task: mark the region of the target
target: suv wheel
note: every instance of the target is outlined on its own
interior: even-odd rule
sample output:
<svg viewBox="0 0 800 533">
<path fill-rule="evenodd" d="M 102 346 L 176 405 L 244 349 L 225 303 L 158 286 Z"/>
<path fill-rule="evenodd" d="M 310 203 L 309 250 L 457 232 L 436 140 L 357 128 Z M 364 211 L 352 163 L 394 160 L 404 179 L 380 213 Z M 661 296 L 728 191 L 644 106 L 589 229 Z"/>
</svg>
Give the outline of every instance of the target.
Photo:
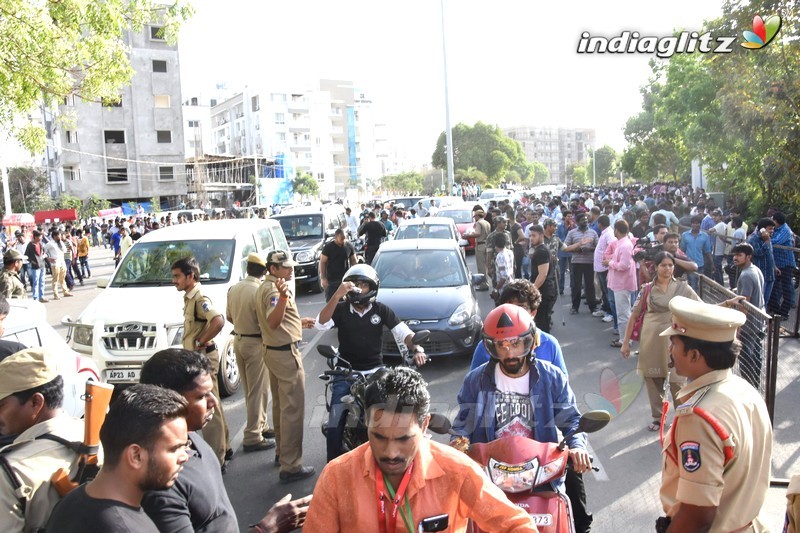
<svg viewBox="0 0 800 533">
<path fill-rule="evenodd" d="M 241 383 L 240 378 L 239 371 L 233 347 L 233 337 L 231 334 L 226 342 L 223 352 L 220 355 L 220 365 L 218 377 L 220 396 L 224 398 L 234 394 L 239 388 Z"/>
</svg>

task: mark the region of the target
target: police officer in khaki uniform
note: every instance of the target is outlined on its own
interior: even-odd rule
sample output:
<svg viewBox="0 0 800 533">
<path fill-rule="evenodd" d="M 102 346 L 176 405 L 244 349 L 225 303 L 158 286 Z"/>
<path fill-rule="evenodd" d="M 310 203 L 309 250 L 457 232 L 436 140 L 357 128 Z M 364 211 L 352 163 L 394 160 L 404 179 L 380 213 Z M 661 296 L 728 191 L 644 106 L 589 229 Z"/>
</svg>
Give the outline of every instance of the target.
<svg viewBox="0 0 800 533">
<path fill-rule="evenodd" d="M 212 376 L 213 386 L 213 394 L 219 400 L 218 374 L 220 358 L 214 339 L 224 326 L 225 320 L 223 314 L 213 308 L 211 300 L 202 294 L 200 283 L 200 270 L 197 261 L 192 257 L 178 259 L 171 267 L 173 284 L 178 291 L 184 291 L 184 327 L 182 344 L 185 349 L 200 351 L 208 357 L 214 369 Z M 224 465 L 228 448 L 229 436 L 221 402 L 217 401 L 217 409 L 212 419 L 202 430 L 203 437 L 215 452 L 224 471 Z"/>
<path fill-rule="evenodd" d="M 747 320 L 743 313 L 678 296 L 669 303 L 674 325 L 660 334 L 670 337 L 670 367 L 690 381 L 678 393 L 675 419 L 663 443 L 661 501 L 667 517 L 658 520 L 662 530 L 668 525 L 669 531 L 754 532 L 767 531 L 757 517 L 769 487 L 772 441 L 772 429 L 765 403 L 757 391 L 745 381 L 732 373 L 739 349 L 735 331 Z"/>
<path fill-rule="evenodd" d="M 473 209 L 473 216 L 475 223 L 472 231 L 464 233 L 462 237 L 474 237 L 476 241 L 475 255 L 478 273 L 484 274 L 486 278 L 483 283 L 475 290 L 488 290 L 487 249 L 487 238 L 491 230 L 491 226 L 485 219 L 485 211 L 477 205 Z"/>
<path fill-rule="evenodd" d="M 787 510 L 785 524 L 784 528 L 786 533 L 800 533 L 800 474 L 796 474 L 791 479 L 787 491 Z"/>
<path fill-rule="evenodd" d="M 269 373 L 270 386 L 273 396 L 273 419 L 277 441 L 276 462 L 280 464 L 280 482 L 286 483 L 312 476 L 315 471 L 313 466 L 302 466 L 302 447 L 304 423 L 305 379 L 301 353 L 297 345 L 302 339 L 302 329 L 314 327 L 314 318 L 300 318 L 288 281 L 292 279 L 296 264 L 286 251 L 272 251 L 267 258 L 268 274 L 256 293 L 256 308 L 264 349 L 264 357 Z"/>
<path fill-rule="evenodd" d="M 255 296 L 266 271 L 266 261 L 256 253 L 250 253 L 247 258 L 246 277 L 229 289 L 227 297 L 226 319 L 234 325 L 234 349 L 244 391 L 247 417 L 243 439 L 243 450 L 247 452 L 267 450 L 275 447 L 274 433 L 267 424 L 267 410 L 269 403 L 269 377 L 262 353 L 263 345 L 256 310 Z"/>
<path fill-rule="evenodd" d="M 31 531 L 43 528 L 60 497 L 50 483 L 51 476 L 61 468 L 73 473 L 78 464 L 79 455 L 63 444 L 43 437 L 46 433 L 73 442 L 82 442 L 85 423 L 66 414 L 61 409 L 64 391 L 63 381 L 57 370 L 57 360 L 42 348 L 22 350 L 0 362 L 0 433 L 5 436 L 18 434 L 14 442 L 0 450 L 0 461 L 6 463 L 0 472 L 0 529 L 3 533 Z"/>
<path fill-rule="evenodd" d="M 23 255 L 13 248 L 7 251 L 3 257 L 4 266 L 0 276 L 0 293 L 7 298 L 16 298 L 23 299 L 27 298 L 25 287 L 20 278 L 19 273 L 22 267 L 23 261 Z"/>
</svg>

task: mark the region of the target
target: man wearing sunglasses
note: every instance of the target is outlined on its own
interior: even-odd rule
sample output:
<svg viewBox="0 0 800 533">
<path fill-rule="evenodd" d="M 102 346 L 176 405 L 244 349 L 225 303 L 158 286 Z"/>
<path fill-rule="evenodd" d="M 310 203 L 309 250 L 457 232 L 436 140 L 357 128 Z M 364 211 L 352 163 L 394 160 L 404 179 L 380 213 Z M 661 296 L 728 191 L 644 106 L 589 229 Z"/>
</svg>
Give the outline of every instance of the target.
<svg viewBox="0 0 800 533">
<path fill-rule="evenodd" d="M 474 442 L 483 443 L 507 436 L 522 436 L 542 442 L 559 442 L 557 427 L 563 435 L 573 434 L 567 440 L 571 464 L 576 474 L 581 474 L 591 467 L 584 433 L 571 434 L 577 429 L 580 416 L 575 397 L 564 372 L 553 364 L 538 359 L 534 352 L 539 336 L 530 314 L 520 306 L 508 303 L 499 306 L 489 313 L 484 321 L 483 338 L 484 345 L 490 356 L 489 361 L 469 372 L 458 395 L 459 412 L 453 424 L 453 433 L 461 437 L 453 439 L 459 448 Z M 576 511 L 585 509 L 585 493 L 581 482 L 578 491 L 572 498 L 575 509 L 576 531 L 585 533 L 590 530 L 592 518 L 589 513 Z M 563 481 L 557 480 L 553 484 L 557 490 Z"/>
</svg>

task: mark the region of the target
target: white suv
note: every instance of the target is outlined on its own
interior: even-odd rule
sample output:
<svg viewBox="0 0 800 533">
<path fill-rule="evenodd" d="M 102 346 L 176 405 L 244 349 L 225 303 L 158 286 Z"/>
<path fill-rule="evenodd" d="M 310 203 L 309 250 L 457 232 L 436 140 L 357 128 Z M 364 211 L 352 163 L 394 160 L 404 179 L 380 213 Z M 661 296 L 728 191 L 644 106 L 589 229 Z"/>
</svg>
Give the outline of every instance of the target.
<svg viewBox="0 0 800 533">
<path fill-rule="evenodd" d="M 48 322 L 44 305 L 32 299 L 9 299 L 10 312 L 3 322 L 2 340 L 19 342 L 29 348 L 43 347 L 57 359 L 59 366 L 59 372 L 64 382 L 64 392 L 63 409 L 73 417 L 83 417 L 85 405 L 84 398 L 86 380 L 100 381 L 100 373 L 96 364 L 91 358 L 85 357 L 74 351 Z"/>
<path fill-rule="evenodd" d="M 98 278 L 97 287 L 106 289 L 92 301 L 74 322 L 67 316 L 62 323 L 70 327 L 72 345 L 77 351 L 91 355 L 100 369 L 102 381 L 129 384 L 138 382 L 142 364 L 158 350 L 181 345 L 183 331 L 183 293 L 177 291 L 172 283 L 171 265 L 180 258 L 194 256 L 200 265 L 203 293 L 211 298 L 215 308 L 224 314 L 228 289 L 246 276 L 246 257 L 253 251 L 265 258 L 273 250 L 290 250 L 278 221 L 267 219 L 205 221 L 166 227 L 145 235 L 132 246 L 111 278 Z M 225 326 L 215 340 L 221 351 L 219 383 L 221 396 L 230 395 L 239 388 L 239 375 L 233 350 L 232 325 L 226 321 Z"/>
</svg>

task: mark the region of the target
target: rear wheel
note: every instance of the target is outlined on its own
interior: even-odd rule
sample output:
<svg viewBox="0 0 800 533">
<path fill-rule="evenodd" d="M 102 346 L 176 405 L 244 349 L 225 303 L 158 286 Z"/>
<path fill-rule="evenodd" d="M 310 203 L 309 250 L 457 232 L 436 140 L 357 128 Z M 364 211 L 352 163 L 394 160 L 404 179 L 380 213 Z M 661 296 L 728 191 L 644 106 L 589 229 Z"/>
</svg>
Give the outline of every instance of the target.
<svg viewBox="0 0 800 533">
<path fill-rule="evenodd" d="M 241 382 L 237 363 L 233 346 L 233 337 L 231 334 L 226 342 L 223 352 L 220 355 L 220 365 L 218 377 L 220 396 L 224 398 L 233 395 L 239 388 Z"/>
</svg>

